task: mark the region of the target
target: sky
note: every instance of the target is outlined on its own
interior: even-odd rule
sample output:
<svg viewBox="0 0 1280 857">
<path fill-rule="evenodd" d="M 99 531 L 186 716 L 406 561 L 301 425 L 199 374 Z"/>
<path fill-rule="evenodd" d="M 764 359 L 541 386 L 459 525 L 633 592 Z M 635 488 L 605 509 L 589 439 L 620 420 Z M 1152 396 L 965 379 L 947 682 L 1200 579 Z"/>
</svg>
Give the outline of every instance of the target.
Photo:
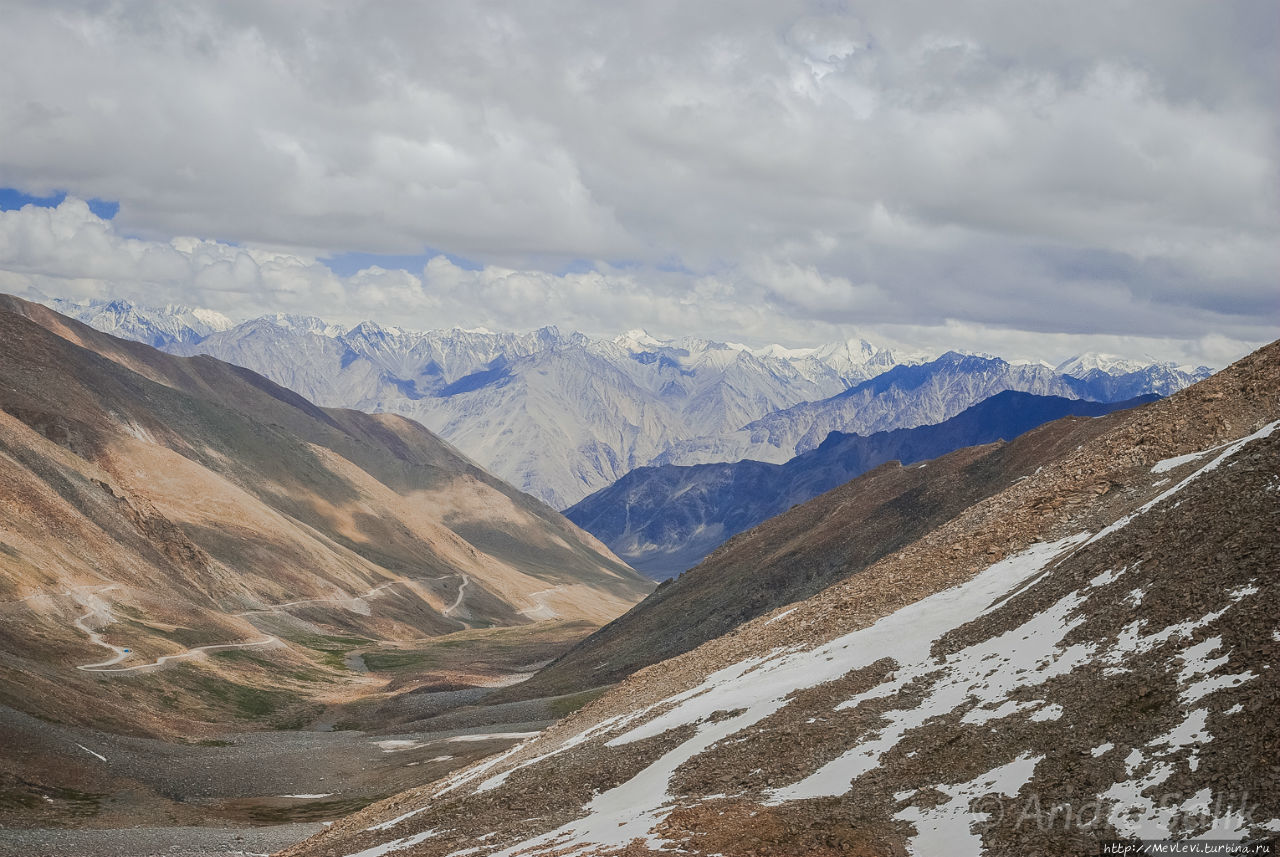
<svg viewBox="0 0 1280 857">
<path fill-rule="evenodd" d="M 1055 360 L 1086 349 L 1219 366 L 1280 335 L 1280 8 L 1271 0 L 808 2 L 347 2 L 232 0 L 0 2 L 0 282 L 0 290 L 74 298 L 113 297 L 210 307 L 241 319 L 277 310 L 422 328 L 454 326 L 525 330 L 547 324 L 601 335 L 639 327 L 655 333 L 803 347 L 860 333 L 873 341 Z"/>
</svg>

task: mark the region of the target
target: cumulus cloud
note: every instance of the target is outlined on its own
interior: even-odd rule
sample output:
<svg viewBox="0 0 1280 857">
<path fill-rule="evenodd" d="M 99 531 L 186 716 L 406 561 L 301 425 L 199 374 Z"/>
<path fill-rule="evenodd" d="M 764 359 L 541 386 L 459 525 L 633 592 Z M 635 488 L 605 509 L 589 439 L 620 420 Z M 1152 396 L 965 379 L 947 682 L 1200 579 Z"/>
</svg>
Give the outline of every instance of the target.
<svg viewBox="0 0 1280 857">
<path fill-rule="evenodd" d="M 1023 331 L 1057 342 L 1179 342 L 1174 351 L 1209 354 L 1211 342 L 1259 342 L 1276 336 L 1280 259 L 1276 105 L 1280 100 L 1275 9 L 1263 0 L 1154 0 L 1117 4 L 769 0 L 603 4 L 572 0 L 543 4 L 100 2 L 8 2 L 0 37 L 0 186 L 120 201 L 110 224 L 64 208 L 3 221 L 5 279 L 87 291 L 103 287 L 241 312 L 304 308 L 441 323 L 629 327 L 801 342 L 853 327 L 1018 341 Z M 421 254 L 429 249 L 478 263 L 460 268 L 441 255 L 420 271 L 372 269 L 342 278 L 317 261 L 336 253 Z"/>
</svg>

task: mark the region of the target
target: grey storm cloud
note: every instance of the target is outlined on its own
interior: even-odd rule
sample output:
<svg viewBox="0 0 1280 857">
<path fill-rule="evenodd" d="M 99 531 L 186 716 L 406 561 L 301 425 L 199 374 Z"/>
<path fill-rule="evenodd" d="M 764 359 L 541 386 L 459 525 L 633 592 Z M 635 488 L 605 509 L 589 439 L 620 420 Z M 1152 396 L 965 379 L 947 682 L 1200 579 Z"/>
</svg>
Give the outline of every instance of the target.
<svg viewBox="0 0 1280 857">
<path fill-rule="evenodd" d="M 419 323 L 568 324 L 599 330 L 638 326 L 733 337 L 801 339 L 847 326 L 910 335 L 1018 342 L 1029 332 L 1086 341 L 1181 340 L 1183 353 L 1223 354 L 1277 335 L 1280 204 L 1277 195 L 1278 16 L 1273 3 L 1189 0 L 1114 3 L 982 2 L 417 3 L 187 2 L 0 2 L 0 185 L 120 201 L 117 218 L 106 224 L 71 203 L 63 214 L 7 218 L 0 244 L 4 281 L 64 291 L 95 287 L 240 311 L 327 306 L 354 316 L 394 312 Z M 423 270 L 336 275 L 315 260 L 339 253 L 422 254 L 428 249 L 475 261 L 479 272 L 436 258 Z"/>
</svg>

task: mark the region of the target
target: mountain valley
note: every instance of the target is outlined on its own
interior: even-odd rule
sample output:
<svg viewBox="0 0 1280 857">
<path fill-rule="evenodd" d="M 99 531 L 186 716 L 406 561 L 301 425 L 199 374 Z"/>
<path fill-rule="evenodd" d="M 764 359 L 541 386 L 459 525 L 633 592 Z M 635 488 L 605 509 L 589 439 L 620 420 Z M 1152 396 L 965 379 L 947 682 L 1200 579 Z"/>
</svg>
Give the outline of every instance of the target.
<svg viewBox="0 0 1280 857">
<path fill-rule="evenodd" d="M 866 343 L 796 352 L 628 334 L 611 341 L 558 333 L 407 332 L 366 324 L 346 331 L 315 319 L 276 316 L 239 325 L 200 310 L 81 305 L 94 324 L 151 344 L 114 338 L 39 305 L 0 297 L 0 497 L 0 742 L 0 826 L 0 853 L 65 855 L 244 852 L 349 857 L 525 853 L 646 854 L 676 846 L 692 854 L 928 854 L 941 841 L 992 854 L 1063 848 L 1170 827 L 1154 787 L 1177 788 L 1176 824 L 1194 824 L 1202 798 L 1265 775 L 1251 760 L 1277 741 L 1253 713 L 1270 692 L 1266 648 L 1244 646 L 1240 634 L 1260 635 L 1273 535 L 1276 345 L 1184 390 L 1209 371 L 1081 358 L 1058 369 L 973 355 L 895 357 Z M 401 411 L 423 414 L 555 499 L 622 477 L 567 512 L 597 536 L 494 476 Z M 1063 802 L 1082 788 L 1109 810 L 1103 827 L 1028 830 L 1006 823 L 1030 799 Z M 204 350 L 277 367 L 277 376 L 372 412 L 325 405 Z M 1230 835 L 1259 835 L 1279 812 L 1265 789 L 1255 797 L 1267 818 L 1230 828 Z M 1182 569 L 1188 599 L 1169 589 L 1166 569 Z M 692 568 L 656 587 L 626 561 L 656 575 Z M 760 458 L 688 465 L 677 460 L 760 454 Z M 1065 722 L 1078 736 L 1058 747 L 1048 737 Z M 1248 723 L 1241 739 L 1222 724 Z"/>
<path fill-rule="evenodd" d="M 1066 2 L 522 3 L 19 0 L 2 4 L 0 75 L 0 857 L 1275 857 L 1280 851 L 1280 4 L 1266 0 Z"/>
<path fill-rule="evenodd" d="M 1276 557 L 1280 551 L 1280 343 L 1272 344 L 1209 379 L 1160 401 L 1097 419 L 1067 418 L 1031 431 L 1011 443 L 965 450 L 906 468 L 890 463 L 734 539 L 703 564 L 703 597 L 731 611 L 751 595 L 723 592 L 709 568 L 737 553 L 741 580 L 825 538 L 852 561 L 788 605 L 784 595 L 744 612 L 750 621 L 645 669 L 640 659 L 612 674 L 624 678 L 598 700 L 503 754 L 365 810 L 284 853 L 288 857 L 561 854 L 967 854 L 1089 853 L 1106 840 L 1184 838 L 1261 841 L 1280 832 L 1280 730 L 1271 713 L 1277 690 Z M 926 491 L 944 497 L 985 467 L 1004 472 L 895 544 L 878 545 L 859 517 L 878 481 L 906 472 Z M 585 685 L 606 649 L 589 639 L 579 646 L 591 656 L 564 658 L 531 681 L 558 673 Z M 685 606 L 657 604 L 661 588 L 646 602 L 657 626 L 677 621 Z"/>
<path fill-rule="evenodd" d="M 423 724 L 528 673 L 641 598 L 653 585 L 556 512 L 490 476 L 419 425 L 399 416 L 320 408 L 254 373 L 206 357 L 182 358 L 103 334 L 35 304 L 0 296 L 0 705 L 0 733 L 13 752 L 0 756 L 0 823 L 11 826 L 14 818 L 97 823 L 164 819 L 177 824 L 231 812 L 201 786 L 178 786 L 171 771 L 101 769 L 109 749 L 141 759 L 138 742 L 173 742 L 193 744 L 187 755 L 224 756 L 250 732 L 305 729 L 320 736 L 292 744 L 279 768 L 299 775 L 318 743 L 341 744 L 346 730 L 390 728 L 411 722 L 446 735 L 482 724 L 484 717 Z M 226 799 L 246 799 L 257 778 L 228 770 Z M 388 792 L 371 781 L 344 797 L 347 809 Z M 562 702 L 530 705 L 511 717 L 546 722 Z M 462 762 L 495 743 L 484 738 L 461 753 L 434 753 Z M 372 741 L 354 742 L 352 752 L 380 760 L 386 755 Z"/>
</svg>

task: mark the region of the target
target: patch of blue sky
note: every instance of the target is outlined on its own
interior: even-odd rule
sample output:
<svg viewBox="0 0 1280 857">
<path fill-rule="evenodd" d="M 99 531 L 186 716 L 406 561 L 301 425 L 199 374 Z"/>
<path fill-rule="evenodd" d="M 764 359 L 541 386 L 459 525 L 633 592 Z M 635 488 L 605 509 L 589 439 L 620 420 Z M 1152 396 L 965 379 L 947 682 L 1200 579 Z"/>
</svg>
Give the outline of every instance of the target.
<svg viewBox="0 0 1280 857">
<path fill-rule="evenodd" d="M 55 207 L 63 202 L 67 196 L 66 192 L 60 191 L 47 196 L 36 196 L 25 193 L 14 188 L 0 188 L 0 210 L 6 211 L 19 209 L 28 204 L 40 207 Z M 85 200 L 91 211 L 100 218 L 110 220 L 119 212 L 119 202 L 96 199 Z"/>
</svg>

